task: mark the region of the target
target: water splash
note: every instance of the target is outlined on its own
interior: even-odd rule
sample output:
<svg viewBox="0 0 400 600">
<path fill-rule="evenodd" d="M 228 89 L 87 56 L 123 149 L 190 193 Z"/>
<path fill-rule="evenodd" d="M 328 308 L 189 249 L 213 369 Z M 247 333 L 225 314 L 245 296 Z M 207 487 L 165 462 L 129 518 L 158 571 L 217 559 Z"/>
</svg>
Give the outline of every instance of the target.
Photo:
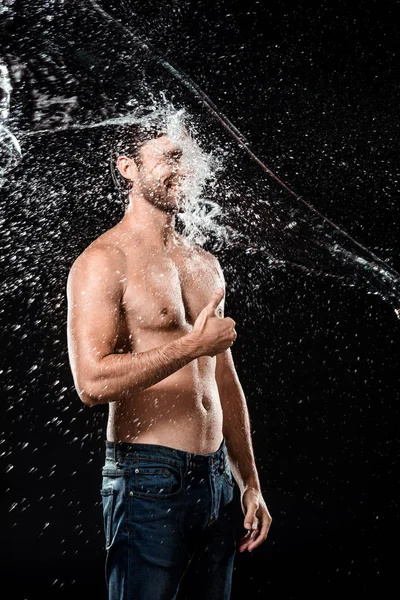
<svg viewBox="0 0 400 600">
<path fill-rule="evenodd" d="M 17 165 L 21 159 L 21 149 L 18 141 L 11 131 L 7 128 L 6 124 L 10 113 L 10 101 L 12 89 L 11 81 L 7 66 L 0 62 L 0 188 L 4 180 L 5 175 Z"/>
<path fill-rule="evenodd" d="M 16 55 L 11 44 L 7 59 L 9 71 L 14 78 L 15 103 L 9 121 L 25 156 L 19 175 L 8 180 L 10 197 L 16 203 L 22 196 L 22 182 L 28 181 L 31 189 L 40 190 L 37 206 L 44 197 L 55 203 L 69 192 L 66 185 L 59 187 L 53 174 L 61 175 L 54 165 L 44 174 L 45 149 L 53 151 L 61 139 L 69 159 L 62 162 L 69 178 L 74 177 L 81 194 L 98 202 L 99 189 L 106 184 L 104 174 L 97 189 L 90 181 L 90 173 L 77 164 L 80 152 L 89 157 L 95 143 L 107 155 L 109 142 L 100 135 L 89 134 L 97 130 L 108 131 L 138 115 L 143 107 L 151 107 L 159 117 L 166 106 L 171 106 L 169 129 L 172 136 L 179 118 L 192 123 L 193 133 L 186 139 L 191 146 L 185 154 L 191 164 L 196 163 L 195 175 L 185 191 L 185 211 L 179 215 L 186 236 L 201 245 L 209 244 L 211 248 L 240 248 L 243 252 L 259 255 L 266 270 L 294 268 L 377 294 L 390 304 L 400 317 L 400 276 L 393 268 L 351 237 L 290 189 L 253 153 L 247 140 L 188 76 L 150 48 L 146 42 L 109 14 L 94 0 L 89 3 L 72 2 L 67 10 L 63 3 L 55 2 L 44 9 L 48 18 L 46 25 L 35 29 L 37 53 L 30 57 L 27 48 Z M 21 81 L 30 83 L 31 94 L 21 94 Z M 27 9 L 26 28 L 30 32 L 29 13 Z M 112 201 L 114 191 L 105 195 Z M 43 219 L 39 226 L 47 227 Z"/>
</svg>

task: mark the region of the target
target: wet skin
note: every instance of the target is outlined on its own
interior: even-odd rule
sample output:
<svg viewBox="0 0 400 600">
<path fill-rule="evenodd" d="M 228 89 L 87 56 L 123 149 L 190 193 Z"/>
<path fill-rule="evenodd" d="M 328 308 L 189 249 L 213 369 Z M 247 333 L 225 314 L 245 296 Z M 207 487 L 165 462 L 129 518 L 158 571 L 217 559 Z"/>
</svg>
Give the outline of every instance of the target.
<svg viewBox="0 0 400 600">
<path fill-rule="evenodd" d="M 108 355 L 143 353 L 179 339 L 192 331 L 197 318 L 218 288 L 225 288 L 224 277 L 218 261 L 213 255 L 190 243 L 175 231 L 175 215 L 180 207 L 181 150 L 164 136 L 143 144 L 139 166 L 129 158 L 119 158 L 118 167 L 123 177 L 131 181 L 130 205 L 121 221 L 96 239 L 78 258 L 73 266 L 75 271 L 73 287 L 70 291 L 69 322 L 69 341 L 72 371 L 84 373 L 88 382 L 90 368 Z M 194 453 L 208 454 L 217 450 L 223 438 L 223 413 L 216 371 L 217 359 L 224 354 L 198 356 L 171 374 L 143 390 L 134 392 L 121 389 L 121 393 L 109 403 L 107 439 L 113 441 L 161 444 Z M 255 507 L 260 501 L 260 494 L 249 489 L 242 499 L 244 513 L 251 516 L 251 530 L 241 540 L 239 550 L 251 550 L 264 540 L 271 520 L 264 503 L 259 509 L 263 526 L 261 533 Z M 215 315 L 223 318 L 224 302 L 221 296 L 221 302 L 215 305 Z M 107 388 L 106 372 L 103 377 Z"/>
</svg>

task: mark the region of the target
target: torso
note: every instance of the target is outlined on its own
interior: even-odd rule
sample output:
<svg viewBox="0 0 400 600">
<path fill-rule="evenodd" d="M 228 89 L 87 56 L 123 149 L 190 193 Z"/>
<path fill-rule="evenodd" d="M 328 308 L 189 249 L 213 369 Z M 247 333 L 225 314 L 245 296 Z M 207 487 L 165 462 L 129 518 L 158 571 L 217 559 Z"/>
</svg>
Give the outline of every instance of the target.
<svg viewBox="0 0 400 600">
<path fill-rule="evenodd" d="M 114 352 L 143 352 L 165 344 L 184 335 L 191 330 L 198 315 L 210 300 L 214 289 L 221 286 L 221 278 L 211 256 L 203 250 L 184 241 L 169 252 L 150 249 L 141 241 L 125 243 L 118 227 L 114 227 L 92 243 L 92 247 L 98 244 L 116 245 L 125 255 L 126 270 L 122 300 L 120 304 L 120 329 Z M 218 450 L 223 437 L 222 430 L 223 416 L 215 377 L 216 357 L 201 356 L 156 384 L 131 397 L 110 403 L 107 427 L 107 439 L 111 441 L 158 444 L 196 453 L 207 454 Z"/>
</svg>

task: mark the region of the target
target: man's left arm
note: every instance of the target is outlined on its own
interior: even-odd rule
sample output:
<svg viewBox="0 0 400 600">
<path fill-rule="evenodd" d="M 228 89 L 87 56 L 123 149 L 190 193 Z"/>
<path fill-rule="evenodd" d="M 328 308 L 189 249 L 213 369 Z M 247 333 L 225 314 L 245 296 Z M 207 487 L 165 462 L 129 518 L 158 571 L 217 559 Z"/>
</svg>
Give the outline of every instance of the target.
<svg viewBox="0 0 400 600">
<path fill-rule="evenodd" d="M 234 365 L 231 350 L 229 349 L 216 356 L 216 378 L 223 415 L 223 434 L 227 448 L 229 461 L 233 475 L 239 486 L 240 490 L 242 510 L 245 516 L 243 524 L 248 533 L 240 539 L 239 549 L 242 553 L 246 549 L 251 551 L 258 546 L 266 539 L 272 519 L 262 495 L 261 488 L 255 461 L 251 437 L 250 420 L 245 396 Z"/>
<path fill-rule="evenodd" d="M 238 484 L 242 495 L 250 487 L 260 491 L 260 483 L 255 461 L 251 437 L 251 425 L 245 396 L 234 365 L 231 350 L 229 349 L 217 355 L 216 360 L 216 378 L 223 415 L 223 433 L 228 452 L 230 465 L 235 479 Z"/>
<path fill-rule="evenodd" d="M 246 400 L 233 360 L 231 349 L 227 350 L 216 355 L 216 379 L 223 415 L 223 434 L 227 448 L 229 461 L 233 475 L 239 486 L 242 510 L 245 516 L 244 526 L 249 531 L 240 541 L 239 551 L 252 550 L 259 545 L 266 539 L 272 519 L 262 495 L 252 444 L 250 420 Z M 213 256 L 214 265 L 218 273 L 220 283 L 225 288 L 225 280 L 223 272 L 218 260 Z M 225 293 L 220 308 L 220 316 L 224 317 Z"/>
</svg>

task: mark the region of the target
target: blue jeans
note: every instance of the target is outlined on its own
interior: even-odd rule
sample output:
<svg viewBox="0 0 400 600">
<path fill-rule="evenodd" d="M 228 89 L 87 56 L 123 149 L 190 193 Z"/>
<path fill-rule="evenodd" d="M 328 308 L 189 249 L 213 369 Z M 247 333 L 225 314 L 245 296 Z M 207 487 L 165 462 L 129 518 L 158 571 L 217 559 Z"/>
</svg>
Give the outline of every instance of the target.
<svg viewBox="0 0 400 600">
<path fill-rule="evenodd" d="M 235 485 L 228 461 L 226 446 L 224 438 L 219 449 L 212 454 L 194 454 L 162 445 L 106 441 L 105 464 L 102 470 L 102 485 L 101 490 L 105 537 L 105 574 L 109 600 L 177 600 L 186 584 L 190 600 L 229 600 L 237 541 L 233 498 Z"/>
</svg>

